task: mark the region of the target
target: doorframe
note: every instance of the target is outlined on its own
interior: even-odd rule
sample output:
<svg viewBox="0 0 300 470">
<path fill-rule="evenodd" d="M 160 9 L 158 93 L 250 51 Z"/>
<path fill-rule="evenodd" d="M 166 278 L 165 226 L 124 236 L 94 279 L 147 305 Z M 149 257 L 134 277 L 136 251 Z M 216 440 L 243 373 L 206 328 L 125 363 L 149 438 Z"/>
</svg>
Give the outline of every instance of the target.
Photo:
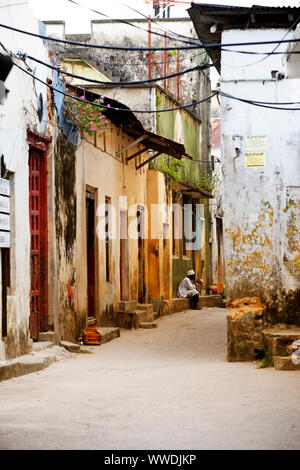
<svg viewBox="0 0 300 470">
<path fill-rule="evenodd" d="M 88 283 L 88 265 L 87 236 L 87 232 L 88 228 L 87 223 L 87 217 L 86 206 L 87 194 L 93 195 L 92 199 L 94 200 L 94 265 L 95 287 L 95 293 L 94 291 L 95 299 L 95 308 L 94 317 L 90 316 L 90 319 L 97 319 L 97 315 L 99 302 L 99 273 L 98 264 L 99 266 L 98 259 L 99 259 L 98 254 L 99 253 L 98 248 L 97 225 L 97 219 L 96 219 L 98 203 L 98 189 L 89 185 L 85 185 L 85 210 L 86 244 L 86 264 L 87 274 L 86 278 Z M 87 298 L 86 302 L 87 310 L 87 321 L 89 317 L 88 298 L 88 285 L 87 286 L 86 292 L 87 294 Z"/>
<path fill-rule="evenodd" d="M 45 264 L 46 278 L 45 283 L 43 283 L 45 290 L 43 297 L 43 300 L 46 306 L 46 313 L 43 317 L 42 328 L 41 325 L 41 315 L 38 319 L 38 327 L 36 337 L 31 339 L 38 340 L 40 331 L 48 331 L 49 323 L 48 325 L 49 315 L 49 287 L 48 283 L 49 277 L 49 267 L 48 262 L 49 258 L 48 253 L 49 240 L 48 225 L 48 208 L 49 204 L 48 197 L 48 172 L 49 174 L 47 154 L 48 152 L 48 147 L 52 139 L 47 137 L 42 137 L 30 130 L 27 131 L 27 142 L 29 146 L 28 153 L 28 172 L 29 170 L 29 162 L 31 149 L 40 151 L 43 159 L 44 169 L 44 179 L 42 182 L 43 186 L 41 189 L 45 195 L 43 196 L 46 207 L 43 207 L 43 222 L 44 226 L 43 230 L 44 234 L 43 239 L 43 252 Z M 30 210 L 30 204 L 29 206 L 29 219 L 30 241 L 30 298 L 31 296 L 32 283 L 31 260 L 31 233 Z M 30 197 L 30 193 L 29 180 L 30 174 L 28 174 L 28 181 L 29 199 Z M 30 318 L 32 318 L 31 306 L 30 308 Z M 30 327 L 30 320 L 29 322 L 29 329 Z"/>
</svg>

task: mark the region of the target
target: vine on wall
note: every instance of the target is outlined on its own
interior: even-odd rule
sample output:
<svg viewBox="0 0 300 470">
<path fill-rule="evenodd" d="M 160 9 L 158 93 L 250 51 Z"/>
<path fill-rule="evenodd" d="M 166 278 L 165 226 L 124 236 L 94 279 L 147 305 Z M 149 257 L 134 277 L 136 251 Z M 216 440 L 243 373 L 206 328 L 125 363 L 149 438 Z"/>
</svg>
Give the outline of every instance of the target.
<svg viewBox="0 0 300 470">
<path fill-rule="evenodd" d="M 76 95 L 73 97 L 66 97 L 65 104 L 65 108 L 66 112 L 76 123 L 80 129 L 86 132 L 90 135 L 92 135 L 96 132 L 101 132 L 100 136 L 104 133 L 104 129 L 108 122 L 102 112 L 105 109 L 100 106 L 104 101 L 104 97 L 102 96 L 94 100 L 95 105 L 82 102 L 77 99 Z M 82 96 L 80 98 L 84 99 L 86 97 Z"/>
</svg>

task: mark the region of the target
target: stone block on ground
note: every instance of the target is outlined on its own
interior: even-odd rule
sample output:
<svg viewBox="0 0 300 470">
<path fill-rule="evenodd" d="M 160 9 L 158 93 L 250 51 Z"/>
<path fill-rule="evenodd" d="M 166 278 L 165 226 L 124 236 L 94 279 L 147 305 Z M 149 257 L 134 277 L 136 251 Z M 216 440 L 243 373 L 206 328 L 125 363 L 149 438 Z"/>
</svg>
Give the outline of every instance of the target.
<svg viewBox="0 0 300 470">
<path fill-rule="evenodd" d="M 155 320 L 159 318 L 160 317 L 160 313 L 158 312 L 153 312 L 153 320 Z"/>
<path fill-rule="evenodd" d="M 173 298 L 172 301 L 172 312 L 174 313 L 190 309 L 190 300 L 187 298 L 181 298 L 177 297 L 179 298 Z"/>
<path fill-rule="evenodd" d="M 139 328 L 146 329 L 150 329 L 157 328 L 157 323 L 153 322 L 144 322 L 146 323 L 141 323 L 139 324 Z"/>
<path fill-rule="evenodd" d="M 80 352 L 80 345 L 78 344 L 67 341 L 60 341 L 60 346 L 61 346 L 68 350 L 68 351 L 76 353 Z"/>
<path fill-rule="evenodd" d="M 172 313 L 172 301 L 168 300 L 163 300 L 162 305 L 161 314 L 162 316 L 166 315 L 170 315 L 168 314 Z"/>
<path fill-rule="evenodd" d="M 290 356 L 286 357 L 275 356 L 274 359 L 274 367 L 276 370 L 285 371 L 294 371 L 299 370 L 300 372 L 300 364 L 294 364 Z"/>
<path fill-rule="evenodd" d="M 53 342 L 49 341 L 41 341 L 43 342 L 36 341 L 38 342 L 33 342 L 32 347 L 32 352 L 38 352 L 50 347 L 51 347 L 55 344 Z"/>
<path fill-rule="evenodd" d="M 40 332 L 39 335 L 39 342 L 44 342 L 49 341 L 53 343 L 55 342 L 55 333 L 52 331 L 49 331 L 45 332 Z"/>
<path fill-rule="evenodd" d="M 153 315 L 153 306 L 152 302 L 151 304 L 144 304 L 138 303 L 137 306 L 136 310 L 140 310 L 147 311 L 147 313 L 149 316 Z"/>
<path fill-rule="evenodd" d="M 117 312 L 116 323 L 118 327 L 127 329 L 131 329 L 135 327 L 135 312 L 129 312 L 119 311 Z"/>
<path fill-rule="evenodd" d="M 127 300 L 129 301 L 120 301 L 119 304 L 119 311 L 126 312 L 128 313 L 133 312 L 137 310 L 137 301 L 131 300 Z"/>
<path fill-rule="evenodd" d="M 221 295 L 205 295 L 199 297 L 199 301 L 197 305 L 198 309 L 202 309 L 204 307 L 216 307 L 217 305 L 222 299 Z"/>
<path fill-rule="evenodd" d="M 103 327 L 99 326 L 101 327 L 97 327 L 98 332 L 99 331 L 102 336 L 102 344 L 106 343 L 116 338 L 120 337 L 120 329 L 117 327 Z"/>
<path fill-rule="evenodd" d="M 227 359 L 229 362 L 240 361 L 252 361 L 256 359 L 257 355 L 260 351 L 264 351 L 264 339 L 263 335 L 264 321 L 262 317 L 263 305 L 258 297 L 247 297 L 245 298 L 237 299 L 227 302 Z"/>
</svg>

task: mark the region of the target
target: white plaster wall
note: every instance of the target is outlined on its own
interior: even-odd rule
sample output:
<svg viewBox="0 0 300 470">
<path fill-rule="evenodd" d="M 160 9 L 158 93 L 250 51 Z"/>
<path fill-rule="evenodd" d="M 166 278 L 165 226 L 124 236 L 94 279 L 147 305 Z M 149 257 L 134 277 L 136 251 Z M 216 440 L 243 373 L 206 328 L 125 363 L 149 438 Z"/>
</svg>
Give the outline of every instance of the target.
<svg viewBox="0 0 300 470">
<path fill-rule="evenodd" d="M 221 126 L 222 153 L 224 157 L 224 187 L 226 287 L 229 296 L 260 295 L 267 297 L 272 293 L 279 294 L 283 287 L 288 290 L 300 288 L 300 277 L 289 274 L 284 266 L 284 256 L 289 257 L 287 244 L 285 215 L 287 186 L 300 186 L 300 160 L 299 111 L 290 111 L 273 110 L 259 107 L 222 97 L 221 102 L 222 121 Z M 278 81 L 262 81 L 271 77 L 271 70 L 286 73 L 285 55 L 272 55 L 264 60 L 259 56 L 229 53 L 223 53 L 221 90 L 237 97 L 273 102 L 300 101 L 300 81 L 296 79 L 286 79 Z M 266 163 L 265 167 L 245 168 L 246 136 L 267 136 Z M 222 43 L 281 39 L 287 32 L 283 30 L 253 30 L 249 31 L 235 31 L 223 32 Z M 260 46 L 249 46 L 251 50 L 272 51 L 276 44 Z M 277 50 L 286 50 L 288 46 L 282 44 Z M 240 151 L 239 157 L 236 152 L 237 147 Z M 245 66 L 250 63 L 254 65 Z"/>
<path fill-rule="evenodd" d="M 11 234 L 12 241 L 11 270 L 12 285 L 11 294 L 8 299 L 8 333 L 15 344 L 15 355 L 20 355 L 19 343 L 21 335 L 25 337 L 25 342 L 30 345 L 28 328 L 30 292 L 30 234 L 29 221 L 28 160 L 27 128 L 32 130 L 43 136 L 47 127 L 47 110 L 46 87 L 38 82 L 33 83 L 33 79 L 14 66 L 4 85 L 10 90 L 5 104 L 0 106 L 0 155 L 4 155 L 5 164 L 13 174 L 13 192 L 12 196 L 14 200 L 13 209 L 11 216 L 14 229 Z M 30 54 L 44 61 L 48 60 L 47 52 L 42 40 L 1 28 L 1 41 L 5 47 L 15 53 L 19 51 Z M 1 8 L 1 23 L 22 29 L 26 24 L 26 29 L 37 34 L 40 32 L 38 22 L 26 5 L 19 5 L 17 11 L 13 6 Z M 44 67 L 35 65 L 33 67 L 37 76 L 45 81 L 50 72 Z M 44 110 L 41 123 L 37 115 L 38 103 L 38 97 L 42 93 Z M 0 336 L 0 359 L 6 359 L 5 349 Z M 16 2 L 4 0 L 0 2 L 6 5 Z M 17 62 L 24 68 L 24 62 Z"/>
</svg>

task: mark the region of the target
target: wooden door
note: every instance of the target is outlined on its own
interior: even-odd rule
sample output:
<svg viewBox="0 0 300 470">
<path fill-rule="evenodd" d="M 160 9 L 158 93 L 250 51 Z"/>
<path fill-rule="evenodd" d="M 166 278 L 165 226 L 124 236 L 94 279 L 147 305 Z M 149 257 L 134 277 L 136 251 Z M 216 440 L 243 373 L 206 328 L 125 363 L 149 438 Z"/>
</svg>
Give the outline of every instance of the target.
<svg viewBox="0 0 300 470">
<path fill-rule="evenodd" d="M 138 303 L 145 303 L 145 293 L 144 272 L 144 240 L 143 236 L 144 230 L 144 217 L 143 210 L 144 210 L 142 206 L 138 206 L 137 215 L 137 220 L 138 242 Z"/>
<path fill-rule="evenodd" d="M 47 203 L 47 168 L 46 153 L 35 148 L 31 148 L 29 154 L 29 208 L 30 224 L 31 246 L 30 250 L 31 264 L 31 289 L 30 312 L 30 321 L 29 323 L 31 338 L 37 340 L 39 336 L 39 331 L 48 331 L 48 250 Z"/>
<path fill-rule="evenodd" d="M 129 300 L 129 266 L 128 245 L 128 241 L 127 218 L 127 212 L 121 210 L 120 215 L 120 264 L 119 268 L 120 272 L 120 300 Z"/>
</svg>

